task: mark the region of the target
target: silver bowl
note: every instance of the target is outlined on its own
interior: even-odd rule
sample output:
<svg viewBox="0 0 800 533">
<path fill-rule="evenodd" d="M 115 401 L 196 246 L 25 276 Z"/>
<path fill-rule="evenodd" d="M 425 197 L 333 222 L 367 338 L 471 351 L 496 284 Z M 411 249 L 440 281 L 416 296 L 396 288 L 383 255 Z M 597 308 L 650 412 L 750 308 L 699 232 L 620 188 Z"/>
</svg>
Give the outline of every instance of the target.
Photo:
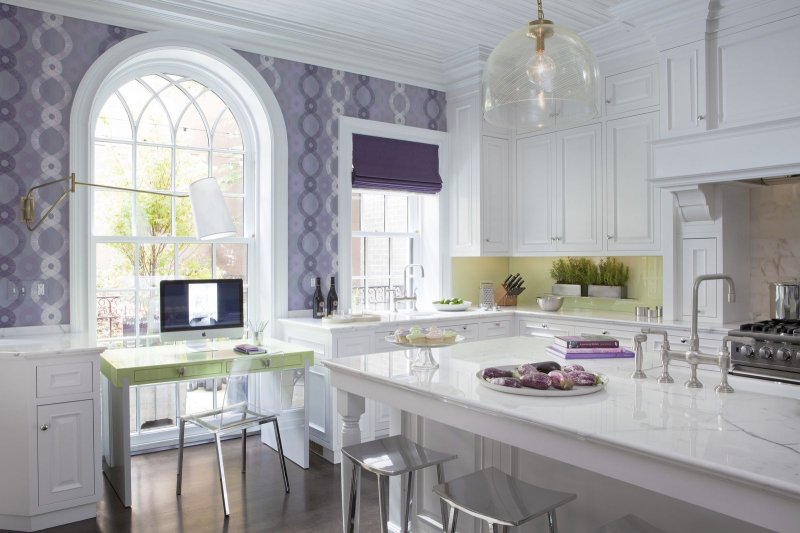
<svg viewBox="0 0 800 533">
<path fill-rule="evenodd" d="M 564 298 L 561 296 L 547 295 L 545 296 L 537 297 L 536 301 L 540 308 L 544 311 L 558 311 L 561 307 L 563 303 Z"/>
</svg>

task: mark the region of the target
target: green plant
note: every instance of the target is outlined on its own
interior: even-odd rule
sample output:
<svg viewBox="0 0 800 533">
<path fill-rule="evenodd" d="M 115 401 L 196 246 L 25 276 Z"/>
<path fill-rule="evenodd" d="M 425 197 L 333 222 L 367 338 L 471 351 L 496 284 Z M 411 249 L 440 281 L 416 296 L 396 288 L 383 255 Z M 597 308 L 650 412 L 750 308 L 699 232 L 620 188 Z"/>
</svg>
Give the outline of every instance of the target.
<svg viewBox="0 0 800 533">
<path fill-rule="evenodd" d="M 559 258 L 553 262 L 550 271 L 550 275 L 556 284 L 569 284 L 570 275 L 569 266 L 567 260 L 563 258 Z"/>
<path fill-rule="evenodd" d="M 570 257 L 568 258 L 560 258 L 553 262 L 550 271 L 551 278 L 558 284 L 570 284 L 585 285 L 594 284 L 597 278 L 597 267 L 593 261 L 588 258 Z"/>
<path fill-rule="evenodd" d="M 597 268 L 598 274 L 598 280 L 596 284 L 607 286 L 625 286 L 629 280 L 630 274 L 629 268 L 615 258 L 612 257 L 601 260 Z"/>
</svg>

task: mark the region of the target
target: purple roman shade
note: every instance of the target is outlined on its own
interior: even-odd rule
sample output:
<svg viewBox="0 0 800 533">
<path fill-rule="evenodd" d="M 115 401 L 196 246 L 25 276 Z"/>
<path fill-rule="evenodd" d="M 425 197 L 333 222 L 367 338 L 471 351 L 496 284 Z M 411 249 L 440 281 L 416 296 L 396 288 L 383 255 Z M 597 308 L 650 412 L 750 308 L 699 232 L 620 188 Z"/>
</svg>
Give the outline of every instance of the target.
<svg viewBox="0 0 800 533">
<path fill-rule="evenodd" d="M 442 190 L 442 180 L 438 172 L 439 164 L 437 145 L 363 135 L 353 134 L 353 161 L 352 188 L 374 189 L 435 194 Z"/>
</svg>

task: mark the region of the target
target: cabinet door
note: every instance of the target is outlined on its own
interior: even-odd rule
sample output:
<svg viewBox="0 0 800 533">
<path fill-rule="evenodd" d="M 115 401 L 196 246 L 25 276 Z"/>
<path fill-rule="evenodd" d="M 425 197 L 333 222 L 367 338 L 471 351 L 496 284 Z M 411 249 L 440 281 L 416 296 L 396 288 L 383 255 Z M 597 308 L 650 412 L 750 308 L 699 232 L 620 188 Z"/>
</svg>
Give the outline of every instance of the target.
<svg viewBox="0 0 800 533">
<path fill-rule="evenodd" d="M 556 213 L 557 220 L 555 237 L 559 251 L 584 252 L 602 250 L 601 231 L 601 175 L 602 171 L 601 136 L 601 124 L 594 124 L 557 133 L 556 198 L 558 198 Z"/>
<path fill-rule="evenodd" d="M 658 105 L 658 66 L 653 64 L 630 71 L 605 77 L 605 107 L 606 115 L 612 115 Z"/>
<path fill-rule="evenodd" d="M 474 341 L 480 339 L 480 328 L 478 323 L 468 323 L 466 324 L 440 324 L 439 327 L 454 330 L 459 335 L 464 336 L 464 342 Z"/>
<path fill-rule="evenodd" d="M 480 339 L 495 338 L 512 337 L 512 319 L 499 319 L 488 322 L 482 322 L 480 325 Z"/>
<path fill-rule="evenodd" d="M 663 135 L 680 135 L 706 130 L 706 84 L 705 41 L 700 41 L 664 51 L 661 55 L 661 82 L 663 87 L 661 91 L 661 127 Z"/>
<path fill-rule="evenodd" d="M 554 250 L 555 244 L 555 230 L 553 226 L 555 219 L 555 202 L 556 194 L 555 185 L 556 139 L 555 133 L 518 139 L 516 146 L 515 201 L 515 252 L 526 253 Z"/>
<path fill-rule="evenodd" d="M 307 406 L 309 422 L 309 433 L 312 440 L 329 448 L 333 447 L 334 441 L 332 437 L 333 429 L 333 406 L 331 401 L 332 397 L 329 381 L 328 369 L 320 364 L 313 364 L 309 369 L 306 385 L 309 389 L 309 402 Z"/>
<path fill-rule="evenodd" d="M 690 238 L 682 240 L 682 274 L 681 278 L 682 310 L 683 316 L 689 317 L 692 313 L 692 289 L 694 280 L 697 276 L 717 273 L 717 238 Z M 720 281 L 706 281 L 700 285 L 698 293 L 698 317 L 713 318 L 717 316 L 717 292 Z"/>
<path fill-rule="evenodd" d="M 606 124 L 606 173 L 605 177 L 606 211 L 606 237 L 608 250 L 649 251 L 658 249 L 659 240 L 657 232 L 660 209 L 660 197 L 657 202 L 654 185 L 647 179 L 653 175 L 653 162 L 652 151 L 649 142 L 657 137 L 658 112 L 654 112 L 641 115 L 610 121 Z"/>
<path fill-rule="evenodd" d="M 39 406 L 37 410 L 38 430 L 37 448 L 38 465 L 39 506 L 46 505 L 94 495 L 95 489 L 94 405 L 92 400 L 77 401 Z"/>
<path fill-rule="evenodd" d="M 479 235 L 480 223 L 480 166 L 478 160 L 479 154 L 477 148 L 480 138 L 478 112 L 479 114 L 479 96 L 469 96 L 448 102 L 448 123 L 451 134 L 451 172 L 448 186 L 450 190 L 450 214 L 451 226 L 450 230 L 451 248 L 453 255 L 478 255 L 480 251 Z"/>
<path fill-rule="evenodd" d="M 481 146 L 481 212 L 482 254 L 493 255 L 493 254 L 510 255 L 510 225 L 509 202 L 511 201 L 509 191 L 510 182 L 509 169 L 509 141 L 505 139 L 483 136 Z"/>
</svg>

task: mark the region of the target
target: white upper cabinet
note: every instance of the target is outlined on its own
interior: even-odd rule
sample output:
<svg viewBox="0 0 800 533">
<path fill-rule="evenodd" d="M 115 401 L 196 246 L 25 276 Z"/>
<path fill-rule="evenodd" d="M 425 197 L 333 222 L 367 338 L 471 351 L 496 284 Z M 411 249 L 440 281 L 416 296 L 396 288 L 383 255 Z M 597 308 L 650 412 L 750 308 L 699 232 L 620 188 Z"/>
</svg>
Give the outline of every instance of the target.
<svg viewBox="0 0 800 533">
<path fill-rule="evenodd" d="M 659 238 L 660 202 L 656 201 L 654 185 L 648 179 L 653 175 L 653 164 L 652 149 L 648 143 L 658 137 L 658 111 L 609 121 L 606 125 L 606 139 L 605 208 L 607 250 L 612 251 L 659 250 Z"/>
<path fill-rule="evenodd" d="M 705 41 L 699 41 L 667 50 L 661 52 L 661 79 L 663 87 L 661 91 L 661 132 L 663 136 L 682 135 L 706 130 L 706 76 Z"/>
<path fill-rule="evenodd" d="M 601 179 L 602 173 L 601 124 L 594 124 L 557 133 L 557 158 L 556 173 L 557 223 L 555 229 L 556 247 L 562 251 L 582 252 L 597 251 L 603 249 L 600 234 L 602 230 L 601 217 Z"/>
<path fill-rule="evenodd" d="M 605 115 L 616 115 L 633 111 L 644 108 L 657 106 L 659 102 L 658 93 L 658 64 L 654 64 L 605 77 Z"/>
<path fill-rule="evenodd" d="M 518 139 L 517 144 L 517 161 L 515 177 L 515 252 L 522 254 L 542 252 L 589 252 L 602 250 L 600 234 L 602 228 L 601 209 L 601 176 L 602 170 L 601 125 L 596 124 L 553 133 Z"/>
<path fill-rule="evenodd" d="M 448 128 L 451 133 L 451 173 L 449 185 L 450 194 L 451 252 L 453 256 L 509 255 L 511 239 L 509 209 L 510 199 L 510 136 L 503 136 L 503 132 L 492 129 L 483 121 L 479 94 L 472 92 L 460 96 L 448 97 Z"/>
</svg>

